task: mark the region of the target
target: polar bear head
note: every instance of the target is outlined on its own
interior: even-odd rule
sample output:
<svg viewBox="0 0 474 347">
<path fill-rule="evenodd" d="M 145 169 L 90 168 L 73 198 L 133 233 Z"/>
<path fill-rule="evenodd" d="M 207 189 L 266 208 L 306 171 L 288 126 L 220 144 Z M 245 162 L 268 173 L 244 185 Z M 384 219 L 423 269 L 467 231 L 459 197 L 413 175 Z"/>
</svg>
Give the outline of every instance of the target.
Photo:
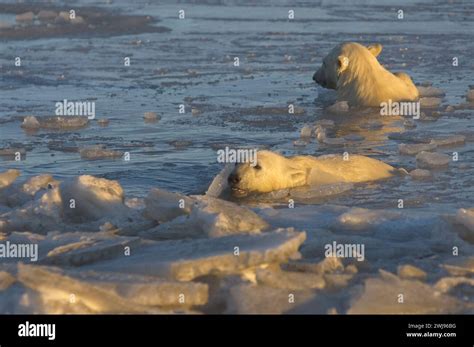
<svg viewBox="0 0 474 347">
<path fill-rule="evenodd" d="M 250 163 L 245 163 L 237 164 L 235 168 L 228 178 L 228 182 L 232 191 L 233 195 L 241 197 L 246 195 L 251 192 L 255 192 L 264 193 L 276 190 L 290 188 L 305 185 L 307 177 L 307 172 L 305 168 L 301 167 L 295 162 L 279 154 L 269 151 L 263 150 L 257 152 L 257 164 L 252 166 Z"/>
<path fill-rule="evenodd" d="M 331 89 L 337 89 L 339 79 L 342 74 L 351 67 L 359 67 L 366 64 L 359 64 L 360 61 L 366 61 L 371 65 L 379 65 L 376 58 L 382 50 L 382 45 L 376 44 L 366 47 L 357 43 L 350 42 L 340 44 L 333 49 L 323 60 L 323 64 L 316 72 L 313 76 L 313 80 L 324 88 Z"/>
</svg>

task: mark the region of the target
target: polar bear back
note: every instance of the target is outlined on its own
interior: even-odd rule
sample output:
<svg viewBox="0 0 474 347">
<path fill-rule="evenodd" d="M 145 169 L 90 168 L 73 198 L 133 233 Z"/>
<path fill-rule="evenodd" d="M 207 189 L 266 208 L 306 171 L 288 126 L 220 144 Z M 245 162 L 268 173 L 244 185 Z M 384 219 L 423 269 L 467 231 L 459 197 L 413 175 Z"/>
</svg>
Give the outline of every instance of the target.
<svg viewBox="0 0 474 347">
<path fill-rule="evenodd" d="M 349 182 L 354 183 L 378 180 L 388 178 L 392 176 L 395 169 L 391 166 L 381 161 L 360 155 L 350 155 L 346 161 L 341 155 L 326 155 L 314 159 L 309 162 L 308 185 L 321 184 L 326 184 L 342 182 Z"/>
</svg>

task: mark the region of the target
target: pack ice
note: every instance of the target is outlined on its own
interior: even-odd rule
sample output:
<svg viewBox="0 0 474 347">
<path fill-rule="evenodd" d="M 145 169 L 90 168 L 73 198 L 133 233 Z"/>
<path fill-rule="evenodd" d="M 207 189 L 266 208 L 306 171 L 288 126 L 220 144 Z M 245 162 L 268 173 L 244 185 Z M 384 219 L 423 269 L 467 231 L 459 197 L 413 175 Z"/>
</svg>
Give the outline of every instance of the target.
<svg viewBox="0 0 474 347">
<path fill-rule="evenodd" d="M 60 181 L 47 174 L 24 179 L 17 169 L 0 173 L 0 244 L 38 245 L 38 259 L 0 258 L 0 313 L 336 313 L 474 313 L 473 302 L 469 297 L 469 288 L 474 287 L 472 259 L 465 255 L 453 257 L 452 245 L 456 245 L 465 254 L 474 254 L 472 211 L 468 207 L 448 216 L 415 209 L 370 209 L 318 203 L 312 205 L 296 204 L 292 209 L 280 203 L 290 197 L 331 197 L 350 188 L 345 186 L 290 190 L 266 197 L 263 203 L 253 200 L 250 205 L 222 200 L 228 169 L 218 174 L 205 195 L 186 195 L 155 188 L 144 198 L 127 198 L 119 182 L 86 175 Z M 326 256 L 327 245 L 363 245 L 364 260 L 348 256 Z M 400 291 L 405 293 L 403 305 L 398 302 Z"/>
</svg>

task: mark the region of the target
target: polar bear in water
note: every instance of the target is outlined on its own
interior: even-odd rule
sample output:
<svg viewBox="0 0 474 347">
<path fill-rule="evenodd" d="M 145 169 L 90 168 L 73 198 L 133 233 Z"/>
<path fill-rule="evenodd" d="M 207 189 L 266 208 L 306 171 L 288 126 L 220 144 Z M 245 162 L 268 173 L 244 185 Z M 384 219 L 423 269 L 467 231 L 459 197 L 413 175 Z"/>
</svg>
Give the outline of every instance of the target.
<svg viewBox="0 0 474 347">
<path fill-rule="evenodd" d="M 337 45 L 323 60 L 323 64 L 313 76 L 313 80 L 325 88 L 336 90 L 338 100 L 347 101 L 350 106 L 364 106 L 379 107 L 382 102 L 395 101 L 416 101 L 419 97 L 419 91 L 408 74 L 404 73 L 392 73 L 388 71 L 378 62 L 377 57 L 382 50 L 382 45 L 378 44 L 366 47 L 358 43 L 352 42 Z"/>
<path fill-rule="evenodd" d="M 277 190 L 309 185 L 317 185 L 346 182 L 356 183 L 384 179 L 393 176 L 396 169 L 389 165 L 375 159 L 360 155 L 349 155 L 346 161 L 342 155 L 326 155 L 318 157 L 304 156 L 285 157 L 275 152 L 263 150 L 257 152 L 257 164 L 253 166 L 249 163 L 242 163 L 237 165 L 229 176 L 228 181 L 233 194 L 237 196 L 244 196 L 251 192 L 265 193 Z"/>
</svg>

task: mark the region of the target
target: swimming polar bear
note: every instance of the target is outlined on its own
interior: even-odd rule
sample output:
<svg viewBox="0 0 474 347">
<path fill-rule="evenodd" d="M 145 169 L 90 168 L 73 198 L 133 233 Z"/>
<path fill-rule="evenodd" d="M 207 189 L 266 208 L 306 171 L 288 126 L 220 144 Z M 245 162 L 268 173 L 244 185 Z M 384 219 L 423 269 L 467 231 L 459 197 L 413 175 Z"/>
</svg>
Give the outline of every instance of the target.
<svg viewBox="0 0 474 347">
<path fill-rule="evenodd" d="M 349 155 L 346 161 L 342 155 L 326 155 L 318 157 L 304 156 L 285 157 L 277 153 L 265 150 L 257 151 L 257 164 L 243 163 L 237 165 L 228 177 L 228 182 L 232 191 L 233 195 L 240 197 L 244 196 L 251 192 L 265 193 L 277 190 L 309 185 L 317 185 L 346 182 L 356 183 L 383 179 L 391 177 L 396 169 L 381 161 L 360 155 Z"/>
<path fill-rule="evenodd" d="M 416 101 L 419 97 L 419 91 L 408 74 L 404 73 L 392 73 L 388 71 L 378 62 L 377 57 L 382 50 L 382 45 L 377 44 L 366 47 L 358 43 L 352 42 L 337 45 L 323 60 L 323 64 L 313 76 L 313 80 L 325 88 L 337 90 L 337 99 L 340 101 L 347 101 L 350 106 L 364 106 L 379 107 L 382 102 L 397 101 Z"/>
</svg>

